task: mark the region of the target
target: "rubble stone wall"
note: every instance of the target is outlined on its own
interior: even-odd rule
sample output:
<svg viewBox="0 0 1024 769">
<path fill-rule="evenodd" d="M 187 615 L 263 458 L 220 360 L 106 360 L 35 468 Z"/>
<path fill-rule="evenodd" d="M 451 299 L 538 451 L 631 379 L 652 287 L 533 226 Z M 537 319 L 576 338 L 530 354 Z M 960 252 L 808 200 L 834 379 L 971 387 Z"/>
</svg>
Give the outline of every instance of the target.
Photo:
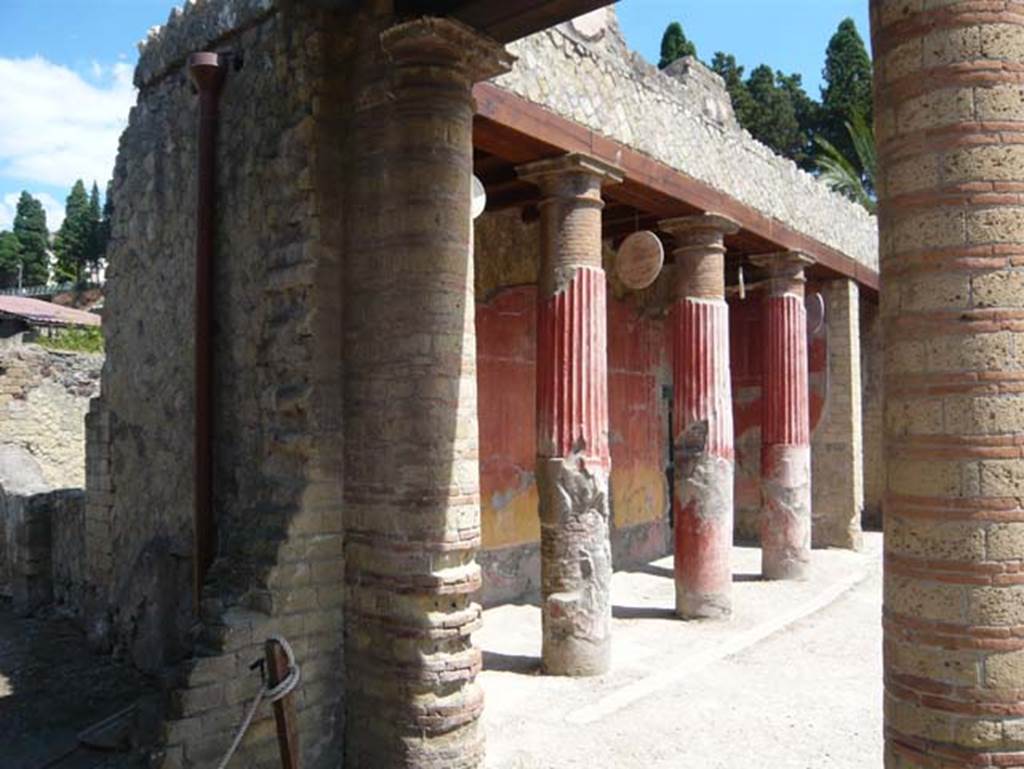
<svg viewBox="0 0 1024 769">
<path fill-rule="evenodd" d="M 72 615 L 77 613 L 85 583 L 83 551 L 80 544 L 83 533 L 84 494 L 81 489 L 62 489 L 56 491 L 33 494 L 19 494 L 0 491 L 0 595 L 12 599 L 15 611 L 26 614 L 52 604 Z"/>
<path fill-rule="evenodd" d="M 47 489 L 83 487 L 85 482 L 85 434 L 84 419 L 90 399 L 98 393 L 103 356 L 50 350 L 29 344 L 0 348 L 0 486 L 11 492 L 37 492 Z"/>
<path fill-rule="evenodd" d="M 341 730 L 342 607 L 340 264 L 341 178 L 338 156 L 345 142 L 347 23 L 308 4 L 228 0 L 187 4 L 144 41 L 134 80 L 141 91 L 120 144 L 113 185 L 113 227 L 106 306 L 110 319 L 102 398 L 91 411 L 87 547 L 101 599 L 89 626 L 169 685 L 155 766 L 205 767 L 218 761 L 261 681 L 248 665 L 263 654 L 263 641 L 273 632 L 290 640 L 303 671 L 296 702 L 305 767 L 335 766 Z M 218 50 L 226 72 L 220 102 L 214 290 L 214 506 L 219 536 L 217 556 L 203 587 L 197 636 L 192 595 L 193 300 L 198 98 L 185 69 L 188 53 Z M 277 748 L 270 708 L 262 708 L 235 760 L 247 766 L 277 765 Z"/>
<path fill-rule="evenodd" d="M 763 214 L 840 251 L 874 270 L 878 269 L 877 223 L 863 208 L 828 190 L 823 184 L 751 137 L 735 123 L 722 80 L 694 59 L 679 63 L 668 73 L 659 70 L 628 49 L 611 11 L 607 11 L 609 24 L 599 40 L 585 40 L 568 23 L 533 35 L 508 46 L 520 59 L 513 71 L 496 79 L 495 84 L 653 158 L 715 188 Z"/>
</svg>

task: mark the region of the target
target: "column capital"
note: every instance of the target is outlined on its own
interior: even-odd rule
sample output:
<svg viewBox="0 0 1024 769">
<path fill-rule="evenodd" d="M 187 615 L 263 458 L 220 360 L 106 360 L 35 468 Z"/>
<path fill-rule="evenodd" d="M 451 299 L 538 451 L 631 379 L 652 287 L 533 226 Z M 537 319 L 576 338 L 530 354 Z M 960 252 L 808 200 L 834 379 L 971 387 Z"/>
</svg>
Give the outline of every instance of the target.
<svg viewBox="0 0 1024 769">
<path fill-rule="evenodd" d="M 624 181 L 624 172 L 619 168 L 598 158 L 580 153 L 569 153 L 558 157 L 536 161 L 516 167 L 516 172 L 520 179 L 534 184 L 547 194 L 557 194 L 564 189 L 566 180 L 581 177 L 598 182 L 599 186 L 618 184 Z"/>
<path fill-rule="evenodd" d="M 755 266 L 767 270 L 772 277 L 786 277 L 791 276 L 803 280 L 803 272 L 806 267 L 815 263 L 814 259 L 803 252 L 797 251 L 780 251 L 753 255 L 748 258 Z"/>
<path fill-rule="evenodd" d="M 397 66 L 422 67 L 444 66 L 460 72 L 471 82 L 478 82 L 509 72 L 516 58 L 497 41 L 460 22 L 447 18 L 425 17 L 395 25 L 382 32 L 380 38 L 382 49 Z"/>
<path fill-rule="evenodd" d="M 725 285 L 724 269 L 725 235 L 737 232 L 740 227 L 733 221 L 718 214 L 702 214 L 662 220 L 658 224 L 658 228 L 672 236 L 675 243 L 673 250 L 676 272 L 675 299 L 724 299 Z"/>
<path fill-rule="evenodd" d="M 698 245 L 717 239 L 719 243 L 725 235 L 735 234 L 740 228 L 736 222 L 722 215 L 710 213 L 679 217 L 658 221 L 658 229 L 672 236 L 679 246 Z"/>
<path fill-rule="evenodd" d="M 783 296 L 787 294 L 792 294 L 803 296 L 806 281 L 805 268 L 810 265 L 814 264 L 814 260 L 803 252 L 795 251 L 782 251 L 755 255 L 748 258 L 754 265 L 767 271 L 767 292 L 769 296 Z"/>
</svg>

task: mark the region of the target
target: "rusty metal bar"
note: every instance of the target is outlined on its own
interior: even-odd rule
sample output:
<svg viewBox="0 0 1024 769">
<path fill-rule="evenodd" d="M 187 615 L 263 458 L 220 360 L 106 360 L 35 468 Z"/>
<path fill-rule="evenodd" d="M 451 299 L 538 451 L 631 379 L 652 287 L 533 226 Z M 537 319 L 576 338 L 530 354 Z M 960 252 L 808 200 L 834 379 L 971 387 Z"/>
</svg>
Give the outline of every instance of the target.
<svg viewBox="0 0 1024 769">
<path fill-rule="evenodd" d="M 212 52 L 198 52 L 189 56 L 188 69 L 199 95 L 195 284 L 195 341 L 194 360 L 195 382 L 194 405 L 194 562 L 194 609 L 198 614 L 203 583 L 214 556 L 216 544 L 216 527 L 212 510 L 212 348 L 211 343 L 212 289 L 215 225 L 216 140 L 219 100 L 224 74 L 219 55 Z"/>
<path fill-rule="evenodd" d="M 290 692 L 279 700 L 275 701 L 273 705 L 281 759 L 282 769 L 300 769 L 298 722 L 296 714 L 294 692 Z M 271 688 L 277 686 L 289 674 L 289 665 L 286 654 L 277 640 L 269 638 L 265 643 L 265 655 L 268 679 L 268 683 Z"/>
</svg>

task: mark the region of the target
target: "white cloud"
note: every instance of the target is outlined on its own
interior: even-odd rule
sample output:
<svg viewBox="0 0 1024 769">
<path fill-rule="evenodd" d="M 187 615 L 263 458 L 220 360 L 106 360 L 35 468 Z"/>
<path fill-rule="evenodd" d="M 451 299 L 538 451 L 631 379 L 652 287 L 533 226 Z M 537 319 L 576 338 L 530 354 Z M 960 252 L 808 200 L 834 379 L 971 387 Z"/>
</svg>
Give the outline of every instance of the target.
<svg viewBox="0 0 1024 769">
<path fill-rule="evenodd" d="M 94 62 L 91 73 L 99 83 L 90 83 L 72 70 L 37 56 L 26 59 L 0 58 L 0 168 L 0 174 L 17 179 L 24 185 L 43 184 L 69 188 L 80 177 L 89 185 L 95 179 L 102 188 L 111 176 L 119 137 L 135 99 L 131 66 L 123 61 L 106 67 Z"/>
<path fill-rule="evenodd" d="M 64 218 L 64 204 L 45 191 L 30 194 L 41 202 L 46 213 L 47 225 L 50 232 L 55 232 L 60 226 Z M 7 193 L 0 201 L 0 231 L 9 230 L 12 226 L 20 193 Z"/>
</svg>

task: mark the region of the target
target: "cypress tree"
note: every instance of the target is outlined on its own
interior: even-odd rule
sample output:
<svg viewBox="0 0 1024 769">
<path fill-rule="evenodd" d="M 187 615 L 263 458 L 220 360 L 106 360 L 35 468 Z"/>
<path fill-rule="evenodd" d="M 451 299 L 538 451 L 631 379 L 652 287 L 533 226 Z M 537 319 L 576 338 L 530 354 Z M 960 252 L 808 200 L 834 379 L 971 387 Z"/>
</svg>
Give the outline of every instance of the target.
<svg viewBox="0 0 1024 769">
<path fill-rule="evenodd" d="M 30 195 L 27 191 L 23 191 L 18 201 L 13 226 L 13 233 L 17 238 L 21 251 L 23 270 L 23 286 L 45 285 L 49 278 L 49 257 L 48 253 L 49 235 L 46 224 L 46 215 L 41 202 Z"/>
<path fill-rule="evenodd" d="M 751 96 L 743 77 L 744 73 L 744 67 L 738 65 L 734 56 L 719 51 L 715 53 L 710 68 L 723 78 L 732 102 L 734 112 L 739 123 L 742 127 L 749 129 L 756 106 Z"/>
<path fill-rule="evenodd" d="M 747 128 L 754 137 L 778 153 L 790 157 L 801 147 L 800 128 L 791 96 L 789 91 L 777 85 L 775 72 L 767 65 L 760 65 L 752 71 L 746 85 L 752 99 L 757 107 Z M 780 80 L 782 75 L 778 73 Z"/>
<path fill-rule="evenodd" d="M 697 51 L 694 43 L 687 38 L 680 23 L 675 21 L 668 25 L 662 37 L 660 54 L 659 69 L 664 69 L 677 60 L 686 56 L 697 56 Z"/>
<path fill-rule="evenodd" d="M 822 112 L 819 133 L 845 157 L 856 161 L 857 154 L 846 126 L 861 117 L 870 126 L 872 119 L 872 64 L 866 48 L 853 20 L 847 17 L 840 24 L 828 44 L 823 77 L 825 84 L 822 90 Z"/>
<path fill-rule="evenodd" d="M 98 229 L 99 246 L 98 251 L 100 259 L 98 264 L 105 263 L 107 251 L 111 237 L 111 222 L 113 213 L 112 192 L 112 181 L 108 181 L 105 192 L 100 223 Z"/>
<path fill-rule="evenodd" d="M 18 272 L 21 265 L 21 248 L 18 239 L 13 232 L 3 230 L 0 234 L 0 287 L 9 288 L 17 286 Z"/>
<path fill-rule="evenodd" d="M 79 178 L 74 185 L 66 200 L 65 218 L 57 234 L 56 242 L 57 264 L 56 271 L 58 280 L 72 280 L 78 282 L 81 278 L 85 266 L 89 259 L 94 240 L 94 228 L 91 223 L 89 199 L 83 182 Z"/>
<path fill-rule="evenodd" d="M 89 245 L 87 259 L 87 267 L 91 270 L 95 270 L 103 258 L 105 250 L 105 243 L 103 239 L 102 224 L 102 214 L 98 186 L 94 179 L 89 198 L 88 216 L 89 226 Z"/>
</svg>

